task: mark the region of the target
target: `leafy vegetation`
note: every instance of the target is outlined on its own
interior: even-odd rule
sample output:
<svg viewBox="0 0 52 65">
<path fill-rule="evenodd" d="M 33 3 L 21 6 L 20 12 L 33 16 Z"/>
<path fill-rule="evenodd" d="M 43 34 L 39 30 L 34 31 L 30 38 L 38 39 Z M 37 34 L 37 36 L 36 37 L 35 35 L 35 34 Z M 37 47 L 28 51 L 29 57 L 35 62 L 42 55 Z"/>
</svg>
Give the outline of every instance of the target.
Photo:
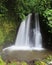
<svg viewBox="0 0 52 65">
<path fill-rule="evenodd" d="M 47 17 L 48 21 L 47 25 L 48 25 L 50 29 L 49 28 L 48 32 L 52 33 L 52 9 L 47 9 L 46 11 L 45 9 L 44 16 Z"/>
<path fill-rule="evenodd" d="M 0 23 L 0 44 L 2 44 L 9 41 L 12 42 L 14 42 L 12 41 L 16 38 L 15 37 L 14 35 L 16 34 L 16 26 L 14 22 L 6 20 L 5 20 L 1 22 Z"/>
<path fill-rule="evenodd" d="M 1 58 L 0 56 L 0 65 L 6 65 L 6 64 Z"/>
<path fill-rule="evenodd" d="M 48 62 L 52 61 L 52 56 L 50 55 L 43 60 L 43 61 L 47 63 L 50 63 Z"/>
<path fill-rule="evenodd" d="M 36 60 L 35 65 L 47 65 L 45 62 L 41 61 L 37 61 Z"/>
<path fill-rule="evenodd" d="M 2 60 L 2 57 L 0 57 L 0 65 L 29 65 L 29 63 L 27 63 L 26 61 L 11 61 L 11 62 L 6 62 Z M 48 65 L 48 63 L 51 61 L 52 62 L 52 56 L 51 55 L 47 56 L 45 59 L 36 61 L 34 60 L 35 62 L 32 65 Z M 31 65 L 31 64 L 30 65 Z"/>
</svg>

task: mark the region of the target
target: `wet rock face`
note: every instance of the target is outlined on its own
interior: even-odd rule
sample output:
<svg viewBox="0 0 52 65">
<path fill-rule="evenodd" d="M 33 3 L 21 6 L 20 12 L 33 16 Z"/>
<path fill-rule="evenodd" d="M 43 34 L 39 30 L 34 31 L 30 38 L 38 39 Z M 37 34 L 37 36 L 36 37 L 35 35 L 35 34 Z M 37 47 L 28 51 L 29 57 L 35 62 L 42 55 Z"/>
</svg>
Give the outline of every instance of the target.
<svg viewBox="0 0 52 65">
<path fill-rule="evenodd" d="M 51 43 L 50 41 L 49 43 L 49 36 L 50 36 L 48 32 L 48 28 L 47 23 L 48 22 L 47 17 L 46 19 L 43 15 L 39 15 L 40 28 L 41 30 L 42 38 L 43 42 L 42 40 L 43 47 L 48 48 L 52 47 L 48 44 Z"/>
</svg>

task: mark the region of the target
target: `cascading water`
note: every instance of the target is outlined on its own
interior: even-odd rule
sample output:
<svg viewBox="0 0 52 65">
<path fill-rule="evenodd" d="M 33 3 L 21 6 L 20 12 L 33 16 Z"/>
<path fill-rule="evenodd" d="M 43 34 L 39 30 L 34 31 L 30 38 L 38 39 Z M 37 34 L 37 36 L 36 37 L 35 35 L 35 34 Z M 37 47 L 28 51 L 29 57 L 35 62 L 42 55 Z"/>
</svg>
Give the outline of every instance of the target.
<svg viewBox="0 0 52 65">
<path fill-rule="evenodd" d="M 30 26 L 31 23 L 31 18 L 32 14 L 29 14 L 25 20 L 21 23 L 17 36 L 16 40 L 15 45 L 8 47 L 2 50 L 8 49 L 9 50 L 43 50 L 42 45 L 42 37 L 40 31 L 39 18 L 38 13 L 36 13 L 35 16 L 35 25 L 34 23 L 35 27 L 36 28 L 32 28 L 33 33 L 32 34 L 33 34 L 33 38 L 31 39 L 30 40 L 30 35 L 32 35 L 28 33 L 31 31 L 31 27 L 30 29 L 31 25 Z M 34 39 L 34 43 L 32 40 L 32 39 Z M 30 46 L 33 44 L 34 44 L 34 46 Z"/>
<path fill-rule="evenodd" d="M 38 13 L 36 13 L 35 16 L 35 27 L 34 31 L 35 41 L 35 48 L 33 49 L 42 50 L 43 50 L 42 45 L 42 36 L 40 31 L 39 18 Z"/>
<path fill-rule="evenodd" d="M 31 14 L 29 14 L 26 20 L 21 23 L 18 33 L 16 40 L 15 45 L 19 47 L 20 45 L 22 47 L 27 46 L 28 48 L 29 44 L 29 35 L 30 23 Z M 28 21 L 28 22 L 27 23 L 27 21 Z"/>
</svg>

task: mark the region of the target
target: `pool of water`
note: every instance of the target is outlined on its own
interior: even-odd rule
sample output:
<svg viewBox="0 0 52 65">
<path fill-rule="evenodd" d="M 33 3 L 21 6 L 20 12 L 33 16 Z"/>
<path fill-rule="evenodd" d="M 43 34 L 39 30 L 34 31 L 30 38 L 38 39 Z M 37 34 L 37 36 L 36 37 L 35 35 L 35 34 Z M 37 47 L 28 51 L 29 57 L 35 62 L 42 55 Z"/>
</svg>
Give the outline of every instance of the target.
<svg viewBox="0 0 52 65">
<path fill-rule="evenodd" d="M 2 52 L 2 58 L 5 60 L 15 60 L 13 59 L 18 60 L 23 60 L 30 61 L 36 59 L 40 59 L 38 60 L 43 59 L 47 56 L 50 55 L 52 55 L 52 51 L 48 50 L 44 50 L 40 51 L 33 50 L 29 51 L 31 50 L 27 51 L 22 50 L 24 51 L 20 50 L 12 51 L 6 50 Z"/>
</svg>

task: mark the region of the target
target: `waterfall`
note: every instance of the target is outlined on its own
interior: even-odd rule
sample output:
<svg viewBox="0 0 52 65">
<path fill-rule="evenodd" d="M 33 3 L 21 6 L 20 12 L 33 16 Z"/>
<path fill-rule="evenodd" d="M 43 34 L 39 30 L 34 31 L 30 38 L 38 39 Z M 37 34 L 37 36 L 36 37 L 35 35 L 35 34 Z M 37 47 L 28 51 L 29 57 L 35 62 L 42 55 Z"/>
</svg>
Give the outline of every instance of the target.
<svg viewBox="0 0 52 65">
<path fill-rule="evenodd" d="M 24 39 L 25 35 L 25 21 L 23 21 L 20 26 L 19 29 L 17 36 L 15 43 L 16 46 L 24 46 L 25 44 L 24 43 L 25 37 Z"/>
<path fill-rule="evenodd" d="M 33 14 L 29 14 L 27 19 L 26 22 L 25 33 L 25 38 L 26 36 L 25 40 L 25 44 L 27 44 L 27 46 L 28 46 L 30 42 L 29 37 L 29 33 L 30 27 L 30 23 L 31 15 Z M 28 22 L 27 23 L 27 21 L 28 21 Z"/>
<path fill-rule="evenodd" d="M 34 31 L 35 41 L 35 48 L 33 49 L 43 49 L 42 46 L 42 36 L 40 30 L 39 17 L 38 13 L 36 13 L 35 16 L 35 27 Z"/>
<path fill-rule="evenodd" d="M 35 27 L 31 29 L 31 25 L 32 20 L 31 22 L 31 20 L 32 14 L 29 14 L 26 19 L 22 22 L 19 28 L 19 29 L 15 43 L 15 45 L 5 48 L 5 49 L 9 49 L 12 50 L 10 49 L 15 50 L 43 50 L 42 45 L 42 36 L 40 30 L 39 17 L 38 12 L 37 14 L 36 12 L 35 16 L 34 20 L 35 18 L 34 25 Z M 33 36 L 32 37 L 29 35 L 33 34 Z M 31 30 L 34 31 L 30 33 Z M 34 44 L 34 46 L 30 46 L 33 44 Z M 34 39 L 34 41 L 31 40 Z"/>
<path fill-rule="evenodd" d="M 31 14 L 29 14 L 27 18 L 27 19 L 24 20 L 21 24 L 19 28 L 19 29 L 16 40 L 15 45 L 18 46 L 29 46 L 29 35 L 30 23 Z M 27 23 L 27 21 L 28 21 L 28 22 Z"/>
</svg>

